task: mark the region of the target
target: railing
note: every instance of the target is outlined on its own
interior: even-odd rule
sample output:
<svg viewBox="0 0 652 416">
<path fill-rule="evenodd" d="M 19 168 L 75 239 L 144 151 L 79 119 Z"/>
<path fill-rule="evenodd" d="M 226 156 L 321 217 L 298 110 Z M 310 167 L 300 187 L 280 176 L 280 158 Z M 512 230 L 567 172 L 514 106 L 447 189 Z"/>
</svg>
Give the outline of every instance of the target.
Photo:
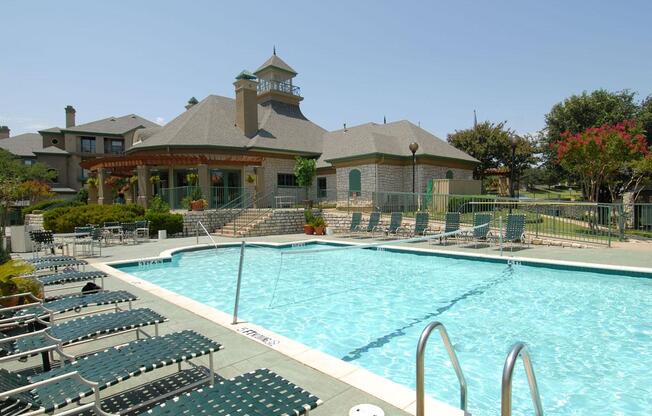
<svg viewBox="0 0 652 416">
<path fill-rule="evenodd" d="M 253 206 L 259 209 L 252 216 L 244 217 L 241 215 L 246 209 L 245 207 L 236 214 L 233 220 L 233 235 L 236 236 L 238 231 L 249 226 L 251 224 L 257 221 L 268 214 L 275 209 L 274 201 L 276 193 L 275 190 L 262 195 L 255 195 L 254 198 Z"/>
<path fill-rule="evenodd" d="M 199 187 L 186 186 L 181 187 L 177 187 L 161 188 L 160 193 L 161 198 L 169 204 L 171 209 L 184 209 L 183 200 L 191 195 L 194 189 Z"/>
<path fill-rule="evenodd" d="M 207 200 L 209 205 L 208 207 L 212 209 L 221 208 L 229 204 L 233 201 L 238 199 L 242 194 L 246 192 L 246 189 L 241 187 L 210 187 L 210 195 L 202 195 Z M 163 200 L 169 203 L 171 209 L 181 209 L 185 208 L 183 203 L 184 199 L 190 197 L 194 189 L 200 187 L 194 186 L 185 186 L 181 187 L 160 188 L 160 195 Z"/>
<path fill-rule="evenodd" d="M 429 211 L 431 221 L 444 222 L 446 212 L 459 212 L 461 216 L 461 223 L 465 225 L 473 224 L 474 213 L 492 213 L 491 228 L 498 229 L 498 217 L 505 217 L 510 213 L 521 213 L 526 215 L 526 236 L 533 238 L 546 238 L 585 242 L 593 244 L 610 245 L 613 238 L 618 236 L 618 216 L 612 204 L 604 204 L 573 202 L 548 202 L 495 197 L 491 195 L 456 195 L 442 194 L 384 193 L 374 192 L 368 206 L 383 213 L 402 212 L 405 217 L 414 216 L 416 211 Z"/>
<path fill-rule="evenodd" d="M 519 342 L 512 346 L 512 348 L 506 359 L 502 376 L 501 393 L 501 416 L 511 416 L 512 412 L 512 382 L 514 368 L 519 355 L 522 359 L 528 382 L 536 416 L 543 416 L 543 409 L 536 379 L 526 344 Z"/>
<path fill-rule="evenodd" d="M 229 206 L 232 206 L 231 202 L 236 201 L 245 193 L 248 192 L 245 188 L 239 187 L 211 187 L 210 190 L 209 208 L 213 209 L 217 209 Z"/>
<path fill-rule="evenodd" d="M 425 394 L 424 371 L 424 355 L 426 346 L 430 335 L 433 330 L 438 329 L 444 345 L 447 351 L 460 385 L 460 408 L 466 413 L 468 403 L 467 396 L 467 384 L 457 357 L 446 330 L 444 326 L 441 322 L 435 321 L 426 326 L 419 339 L 417 347 L 416 360 L 416 412 L 417 416 L 425 416 Z"/>
<path fill-rule="evenodd" d="M 259 80 L 257 88 L 257 92 L 260 94 L 270 91 L 278 91 L 289 94 L 297 96 L 301 96 L 300 92 L 300 88 L 291 84 L 287 82 L 272 80 Z"/>
</svg>

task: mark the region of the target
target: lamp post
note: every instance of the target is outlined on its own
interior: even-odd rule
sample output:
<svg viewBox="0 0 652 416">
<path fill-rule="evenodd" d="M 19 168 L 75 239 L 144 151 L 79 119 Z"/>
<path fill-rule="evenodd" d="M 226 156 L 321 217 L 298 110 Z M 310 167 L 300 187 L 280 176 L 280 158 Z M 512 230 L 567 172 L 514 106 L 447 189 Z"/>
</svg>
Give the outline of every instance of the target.
<svg viewBox="0 0 652 416">
<path fill-rule="evenodd" d="M 514 185 L 515 179 L 515 154 L 518 141 L 517 137 L 513 134 L 510 138 L 511 153 L 510 166 L 510 182 L 509 187 L 510 197 L 513 198 L 515 197 L 515 189 Z M 512 205 L 510 202 L 509 209 L 509 213 L 512 214 Z"/>
<path fill-rule="evenodd" d="M 410 143 L 409 148 L 412 154 L 412 168 L 413 166 L 412 173 L 412 192 L 414 195 L 415 191 L 415 177 L 416 157 L 416 153 L 419 147 L 418 143 L 414 142 Z"/>
</svg>

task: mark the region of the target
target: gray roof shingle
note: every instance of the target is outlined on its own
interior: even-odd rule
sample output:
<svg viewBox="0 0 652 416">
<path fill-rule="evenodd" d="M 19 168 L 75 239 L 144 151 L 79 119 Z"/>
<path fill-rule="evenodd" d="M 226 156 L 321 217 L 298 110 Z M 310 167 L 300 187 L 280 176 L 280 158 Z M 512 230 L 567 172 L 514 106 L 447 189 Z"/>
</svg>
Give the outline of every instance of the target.
<svg viewBox="0 0 652 416">
<path fill-rule="evenodd" d="M 62 128 L 61 130 L 66 132 L 93 133 L 100 133 L 121 135 L 137 128 L 145 128 L 158 126 L 157 124 L 135 114 L 131 114 L 120 117 L 111 117 L 67 128 Z"/>
<path fill-rule="evenodd" d="M 285 150 L 299 154 L 316 155 L 321 153 L 322 139 L 325 130 L 305 118 L 297 106 L 273 102 L 267 105 L 258 105 L 259 132 L 252 139 L 246 137 L 240 128 L 235 125 L 235 100 L 223 96 L 210 95 L 168 123 L 163 128 L 147 137 L 146 131 L 137 137 L 144 139 L 139 143 L 134 144 L 130 151 L 171 146 L 213 147 L 227 147 L 241 149 Z"/>
<path fill-rule="evenodd" d="M 54 146 L 50 146 L 44 149 L 42 136 L 37 133 L 27 133 L 0 140 L 0 148 L 1 148 L 19 157 L 35 157 L 37 153 L 60 154 L 69 154 L 64 150 L 62 150 Z"/>
<path fill-rule="evenodd" d="M 394 155 L 404 157 L 411 157 L 412 153 L 409 149 L 409 143 L 416 142 L 420 145 L 416 155 L 427 155 L 431 156 L 477 163 L 476 159 L 440 139 L 432 134 L 408 121 L 404 120 L 385 124 L 368 123 L 361 125 L 326 133 L 324 137 L 324 148 L 320 165 L 324 162 L 364 155 L 379 154 Z"/>
</svg>

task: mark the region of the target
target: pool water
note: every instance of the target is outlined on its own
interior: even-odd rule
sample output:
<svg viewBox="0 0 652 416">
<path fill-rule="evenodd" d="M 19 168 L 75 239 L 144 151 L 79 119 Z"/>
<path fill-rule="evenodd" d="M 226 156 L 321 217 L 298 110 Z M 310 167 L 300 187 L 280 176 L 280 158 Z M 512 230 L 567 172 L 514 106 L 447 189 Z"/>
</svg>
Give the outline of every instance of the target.
<svg viewBox="0 0 652 416">
<path fill-rule="evenodd" d="M 444 322 L 453 343 L 469 386 L 469 411 L 475 415 L 498 415 L 500 411 L 500 381 L 505 358 L 513 342 L 524 341 L 529 345 L 546 415 L 648 415 L 652 408 L 652 279 L 587 271 L 571 270 L 402 252 L 359 249 L 292 254 L 308 247 L 290 248 L 246 248 L 239 317 L 412 388 L 415 384 L 415 350 L 420 333 L 429 322 L 436 320 Z M 131 265 L 119 266 L 121 270 L 228 313 L 232 312 L 240 248 L 234 247 L 179 253 L 169 262 L 146 266 Z M 426 354 L 426 390 L 431 397 L 459 406 L 458 382 L 438 335 L 433 333 Z M 512 414 L 533 414 L 526 378 L 520 361 L 515 370 Z"/>
</svg>

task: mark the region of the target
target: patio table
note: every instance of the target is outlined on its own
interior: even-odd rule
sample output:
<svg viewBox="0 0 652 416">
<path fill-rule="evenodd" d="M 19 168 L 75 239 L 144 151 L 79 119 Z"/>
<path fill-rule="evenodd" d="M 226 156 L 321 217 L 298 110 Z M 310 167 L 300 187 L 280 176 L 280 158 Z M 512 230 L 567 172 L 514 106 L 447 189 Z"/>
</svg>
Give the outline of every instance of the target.
<svg viewBox="0 0 652 416">
<path fill-rule="evenodd" d="M 70 250 L 69 246 L 72 242 L 73 246 L 73 256 L 77 255 L 76 254 L 75 246 L 74 244 L 75 240 L 81 237 L 86 237 L 91 236 L 89 232 L 76 232 L 71 233 L 61 233 L 53 234 L 54 241 L 56 246 L 61 245 L 62 254 L 69 255 Z"/>
</svg>

